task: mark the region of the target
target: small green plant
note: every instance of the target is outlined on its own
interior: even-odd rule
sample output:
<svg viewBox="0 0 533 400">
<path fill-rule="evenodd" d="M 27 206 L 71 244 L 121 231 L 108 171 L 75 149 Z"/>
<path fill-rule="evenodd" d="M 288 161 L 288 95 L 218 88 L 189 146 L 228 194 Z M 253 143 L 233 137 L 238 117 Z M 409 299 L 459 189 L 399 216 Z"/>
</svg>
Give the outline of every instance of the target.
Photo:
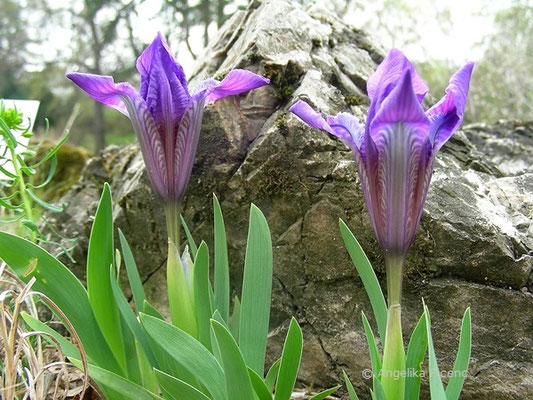
<svg viewBox="0 0 533 400">
<path fill-rule="evenodd" d="M 88 359 L 88 372 L 108 398 L 115 400 L 150 399 L 251 400 L 289 400 L 296 382 L 303 348 L 303 334 L 296 320 L 292 318 L 280 359 L 265 372 L 264 367 L 269 323 L 272 281 L 272 244 L 266 219 L 257 207 L 251 205 L 249 228 L 241 295 L 230 308 L 230 284 L 225 225 L 218 200 L 214 196 L 214 280 L 209 279 L 209 252 L 205 241 L 198 246 L 181 218 L 192 257 L 187 252 L 181 257 L 187 286 L 193 294 L 191 306 L 194 317 L 184 329 L 169 322 L 147 301 L 132 252 L 123 234 L 119 231 L 122 252 L 119 258 L 114 248 L 111 191 L 106 184 L 95 217 L 89 242 L 87 266 L 87 289 L 61 262 L 36 245 L 15 235 L 0 231 L 0 255 L 23 281 L 32 282 L 35 289 L 47 295 L 70 321 L 79 335 Z M 80 352 L 60 334 L 31 316 L 25 314 L 24 319 L 32 329 L 45 332 L 61 345 L 63 351 L 75 365 L 81 366 Z M 118 272 L 121 262 L 125 265 L 136 311 L 130 306 L 119 284 Z M 315 395 L 314 400 L 320 400 L 335 391 L 337 386 Z"/>
<path fill-rule="evenodd" d="M 7 108 L 0 101 L 0 206 L 4 208 L 5 212 L 0 218 L 0 223 L 14 224 L 14 231 L 34 242 L 52 245 L 60 249 L 60 253 L 65 254 L 70 257 L 69 253 L 76 240 L 62 237 L 49 223 L 41 210 L 48 210 L 54 212 L 62 212 L 65 207 L 51 204 L 41 199 L 37 192 L 50 183 L 54 175 L 57 164 L 56 153 L 68 138 L 68 131 L 54 147 L 39 160 L 32 163 L 26 162 L 35 158 L 38 149 L 42 146 L 48 135 L 48 125 L 43 139 L 36 143 L 32 143 L 33 133 L 29 129 L 29 122 L 24 120 L 24 115 L 13 108 Z M 37 226 L 39 222 L 46 224 L 54 235 L 72 245 L 71 247 L 66 247 L 62 244 L 46 237 Z M 36 175 L 38 168 L 43 166 L 49 161 L 49 170 L 44 181 L 36 184 L 32 182 L 32 177 Z"/>
</svg>

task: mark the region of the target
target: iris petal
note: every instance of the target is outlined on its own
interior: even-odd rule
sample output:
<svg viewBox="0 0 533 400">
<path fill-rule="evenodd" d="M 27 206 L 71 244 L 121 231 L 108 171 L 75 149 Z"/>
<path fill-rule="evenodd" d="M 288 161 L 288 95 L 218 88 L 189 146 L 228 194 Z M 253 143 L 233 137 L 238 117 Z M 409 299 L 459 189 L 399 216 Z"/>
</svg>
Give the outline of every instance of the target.
<svg viewBox="0 0 533 400">
<path fill-rule="evenodd" d="M 238 69 L 230 71 L 222 81 L 211 79 L 205 82 L 206 88 L 206 102 L 212 102 L 228 96 L 235 95 L 267 85 L 270 81 L 269 79 L 246 70 Z"/>
<path fill-rule="evenodd" d="M 141 76 L 141 86 L 140 93 L 143 98 L 145 98 L 147 90 L 147 84 L 149 80 L 142 78 L 149 78 L 153 66 L 155 61 L 154 58 L 157 60 L 163 54 L 175 75 L 184 89 L 188 94 L 187 82 L 185 74 L 182 67 L 173 57 L 164 38 L 160 32 L 159 32 L 154 40 L 143 52 L 139 57 L 136 64 L 137 69 Z"/>
<path fill-rule="evenodd" d="M 73 73 L 66 75 L 96 100 L 129 116 L 138 138 L 145 163 L 155 191 L 163 200 L 180 202 L 186 189 L 193 165 L 199 138 L 204 107 L 206 102 L 237 94 L 266 85 L 269 80 L 248 71 L 240 70 L 233 70 L 220 82 L 213 79 L 206 80 L 195 89 L 192 98 L 188 91 L 185 75 L 182 68 L 173 57 L 162 35 L 160 33 L 137 60 L 137 68 L 141 76 L 140 94 L 129 83 L 115 83 L 112 77 Z"/>
<path fill-rule="evenodd" d="M 428 86 L 417 72 L 412 63 L 404 56 L 402 52 L 397 49 L 392 49 L 384 60 L 370 77 L 367 82 L 367 92 L 371 100 L 374 100 L 378 94 L 384 99 L 390 93 L 406 69 L 410 71 L 413 87 L 419 101 L 422 101 L 428 91 Z"/>
<path fill-rule="evenodd" d="M 133 97 L 140 97 L 134 88 L 127 82 L 115 83 L 113 78 L 110 76 L 105 76 L 81 73 L 68 73 L 66 76 L 95 100 L 107 106 L 117 110 L 129 117 L 129 115 L 121 96 Z"/>
<path fill-rule="evenodd" d="M 405 70 L 396 86 L 384 100 L 378 112 L 370 123 L 370 134 L 376 143 L 379 141 L 379 130 L 381 125 L 385 125 L 393 123 L 407 123 L 417 125 L 419 129 L 417 131 L 422 139 L 426 139 L 428 135 L 427 130 L 429 127 L 429 121 L 421 105 L 418 100 L 412 84 L 411 75 L 409 70 Z"/>
<path fill-rule="evenodd" d="M 458 128 L 462 122 L 466 105 L 470 81 L 474 63 L 468 63 L 458 71 L 451 77 L 444 97 L 427 112 L 427 116 L 431 122 L 430 137 L 431 144 L 433 145 L 434 152 L 438 151 L 442 146 Z"/>
<path fill-rule="evenodd" d="M 336 136 L 336 132 L 328 124 L 321 113 L 316 111 L 308 104 L 302 100 L 298 100 L 296 103 L 289 108 L 289 111 L 293 113 L 309 125 L 315 128 L 323 130 Z"/>
<path fill-rule="evenodd" d="M 204 98 L 197 101 L 194 100 L 190 102 L 183 116 L 178 132 L 175 145 L 174 172 L 176 178 L 174 181 L 174 193 L 177 198 L 182 198 L 186 190 L 190 177 L 199 140 L 205 102 Z"/>
<path fill-rule="evenodd" d="M 338 137 L 346 143 L 354 150 L 360 151 L 363 141 L 363 128 L 355 116 L 347 113 L 340 113 L 335 116 L 328 116 L 327 122 L 334 131 L 336 136 Z"/>
<path fill-rule="evenodd" d="M 113 77 L 76 73 L 70 73 L 66 76 L 85 91 L 94 99 L 112 108 L 116 109 L 129 117 L 139 141 L 142 153 L 148 170 L 148 174 L 157 193 L 162 195 L 165 191 L 168 180 L 165 168 L 165 158 L 162 142 L 154 120 L 145 102 L 142 98 L 129 83 L 114 83 Z"/>
</svg>

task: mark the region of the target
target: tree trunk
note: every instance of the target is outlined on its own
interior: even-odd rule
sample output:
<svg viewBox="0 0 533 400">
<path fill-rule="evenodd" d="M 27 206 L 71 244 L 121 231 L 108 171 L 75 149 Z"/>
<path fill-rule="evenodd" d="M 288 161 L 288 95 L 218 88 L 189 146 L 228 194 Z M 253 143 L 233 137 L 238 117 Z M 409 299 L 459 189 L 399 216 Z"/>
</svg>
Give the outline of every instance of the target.
<svg viewBox="0 0 533 400">
<path fill-rule="evenodd" d="M 204 46 L 205 48 L 208 44 L 209 35 L 208 32 L 208 28 L 211 22 L 210 3 L 208 0 L 202 0 L 200 4 L 200 9 L 204 26 Z"/>
<path fill-rule="evenodd" d="M 217 3 L 216 17 L 217 19 L 217 28 L 220 28 L 225 21 L 225 18 L 224 9 L 227 2 L 226 0 L 218 0 Z"/>
</svg>

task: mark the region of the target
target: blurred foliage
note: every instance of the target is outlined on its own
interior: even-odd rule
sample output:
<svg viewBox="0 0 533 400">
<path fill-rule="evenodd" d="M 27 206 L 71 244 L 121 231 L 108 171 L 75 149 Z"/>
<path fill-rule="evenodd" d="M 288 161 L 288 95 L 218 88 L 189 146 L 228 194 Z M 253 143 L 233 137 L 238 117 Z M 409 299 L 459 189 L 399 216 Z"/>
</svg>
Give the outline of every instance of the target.
<svg viewBox="0 0 533 400">
<path fill-rule="evenodd" d="M 516 1 L 508 8 L 496 14 L 495 19 L 495 32 L 486 38 L 482 44 L 486 50 L 483 59 L 477 64 L 470 94 L 469 108 L 470 118 L 475 121 L 491 121 L 502 118 L 506 119 L 533 120 L 533 1 L 529 0 Z"/>
</svg>

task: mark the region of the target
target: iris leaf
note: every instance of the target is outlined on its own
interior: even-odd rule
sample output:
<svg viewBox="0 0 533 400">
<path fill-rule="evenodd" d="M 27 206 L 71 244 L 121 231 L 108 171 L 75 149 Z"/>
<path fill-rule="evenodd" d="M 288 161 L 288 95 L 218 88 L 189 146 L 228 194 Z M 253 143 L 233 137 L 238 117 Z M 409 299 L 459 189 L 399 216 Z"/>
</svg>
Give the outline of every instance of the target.
<svg viewBox="0 0 533 400">
<path fill-rule="evenodd" d="M 323 391 L 315 395 L 308 400 L 322 400 L 331 394 L 337 391 L 341 386 L 340 385 Z"/>
<path fill-rule="evenodd" d="M 209 400 L 209 398 L 199 390 L 185 382 L 170 375 L 162 371 L 155 369 L 154 371 L 157 380 L 162 389 L 172 397 L 172 399 L 177 400 L 187 399 L 188 400 Z"/>
<path fill-rule="evenodd" d="M 346 224 L 339 218 L 339 225 L 346 248 L 362 281 L 370 301 L 377 324 L 381 343 L 385 343 L 385 338 L 387 315 L 387 307 L 384 296 L 375 273 L 362 248 Z"/>
<path fill-rule="evenodd" d="M 242 354 L 238 346 L 230 332 L 220 323 L 211 319 L 211 325 L 214 331 L 221 355 L 226 381 L 226 385 L 229 399 L 234 400 L 250 400 L 254 399 L 254 392 L 248 371 Z"/>
<path fill-rule="evenodd" d="M 201 343 L 185 332 L 178 328 L 159 319 L 142 313 L 140 316 L 143 327 L 165 356 L 172 359 L 181 365 L 203 385 L 212 396 L 214 400 L 227 400 L 224 373 L 218 362 L 210 352 Z"/>
<path fill-rule="evenodd" d="M 272 278 L 272 246 L 269 228 L 266 219 L 260 210 L 253 203 L 250 210 L 250 218 L 241 300 L 239 328 L 239 342 L 241 351 L 248 366 L 252 368 L 259 375 L 263 377 L 266 346 L 268 333 L 271 298 Z"/>
<path fill-rule="evenodd" d="M 211 304 L 209 294 L 210 289 L 209 284 L 209 253 L 206 243 L 202 241 L 196 253 L 194 261 L 194 276 L 193 278 L 195 303 L 197 319 L 198 336 L 199 340 L 206 348 L 211 349 L 210 330 L 210 325 L 209 321 L 212 315 Z"/>
<path fill-rule="evenodd" d="M 292 318 L 283 348 L 280 367 L 278 374 L 274 400 L 289 400 L 291 396 L 296 380 L 301 359 L 303 343 L 303 337 L 302 332 L 296 320 Z"/>
<path fill-rule="evenodd" d="M 363 324 L 371 358 L 372 369 L 374 377 L 379 377 L 381 369 L 382 369 L 382 365 L 379 352 L 373 332 L 366 316 L 363 311 L 362 318 Z"/>
<path fill-rule="evenodd" d="M 248 367 L 248 371 L 253 388 L 256 394 L 260 400 L 272 400 L 272 394 L 263 380 L 255 371 Z"/>
<path fill-rule="evenodd" d="M 196 254 L 198 249 L 193 237 L 183 216 L 180 213 L 180 219 L 190 248 L 193 255 L 194 257 Z"/>
<path fill-rule="evenodd" d="M 220 313 L 226 323 L 228 322 L 229 314 L 229 301 L 230 297 L 229 284 L 229 271 L 227 245 L 224 220 L 218 199 L 213 193 L 214 225 L 214 297 L 215 307 Z"/>
<path fill-rule="evenodd" d="M 343 371 L 343 375 L 345 383 L 350 400 L 359 400 L 354 388 L 350 380 L 345 371 Z"/>
<path fill-rule="evenodd" d="M 420 392 L 420 383 L 421 379 L 420 374 L 421 366 L 425 358 L 427 347 L 427 333 L 425 321 L 425 312 L 420 318 L 412 333 L 407 350 L 406 363 L 406 371 L 408 371 L 405 382 L 405 399 L 418 399 Z"/>
<path fill-rule="evenodd" d="M 143 306 L 145 299 L 145 294 L 142 282 L 140 278 L 137 266 L 130 247 L 122 231 L 119 228 L 118 232 L 121 245 L 122 249 L 122 253 L 130 286 L 131 288 L 135 305 L 138 312 L 143 311 Z"/>
<path fill-rule="evenodd" d="M 429 376 L 430 394 L 432 400 L 446 400 L 446 396 L 443 385 L 434 349 L 431 332 L 431 322 L 428 308 L 424 305 L 424 310 L 426 325 L 426 330 L 428 347 L 429 361 Z"/>
<path fill-rule="evenodd" d="M 96 213 L 89 240 L 87 263 L 87 284 L 89 299 L 99 325 L 116 358 L 125 366 L 125 354 L 118 308 L 114 297 L 110 279 L 110 268 L 113 269 L 114 262 L 113 258 L 114 252 L 112 206 L 111 192 L 109 185 L 105 184 Z"/>
<path fill-rule="evenodd" d="M 145 332 L 142 328 L 128 302 L 119 286 L 118 282 L 114 278 L 111 271 L 111 281 L 110 279 L 112 290 L 114 295 L 120 312 L 125 323 L 133 335 L 134 335 L 152 367 L 158 367 L 157 362 L 149 344 L 148 338 Z"/>
<path fill-rule="evenodd" d="M 274 388 L 278 374 L 281 362 L 281 358 L 280 358 L 274 362 L 267 373 L 266 377 L 265 378 L 265 383 L 270 392 L 272 392 Z"/>
<path fill-rule="evenodd" d="M 445 391 L 447 400 L 458 400 L 466 375 L 470 358 L 471 348 L 471 325 L 470 308 L 467 308 L 464 314 L 462 321 L 461 329 L 458 352 L 456 358 L 453 369 L 453 373 L 449 381 Z"/>
<path fill-rule="evenodd" d="M 229 323 L 230 330 L 236 341 L 239 342 L 240 319 L 241 313 L 241 304 L 239 299 L 236 295 L 234 298 L 233 310 Z"/>
</svg>

